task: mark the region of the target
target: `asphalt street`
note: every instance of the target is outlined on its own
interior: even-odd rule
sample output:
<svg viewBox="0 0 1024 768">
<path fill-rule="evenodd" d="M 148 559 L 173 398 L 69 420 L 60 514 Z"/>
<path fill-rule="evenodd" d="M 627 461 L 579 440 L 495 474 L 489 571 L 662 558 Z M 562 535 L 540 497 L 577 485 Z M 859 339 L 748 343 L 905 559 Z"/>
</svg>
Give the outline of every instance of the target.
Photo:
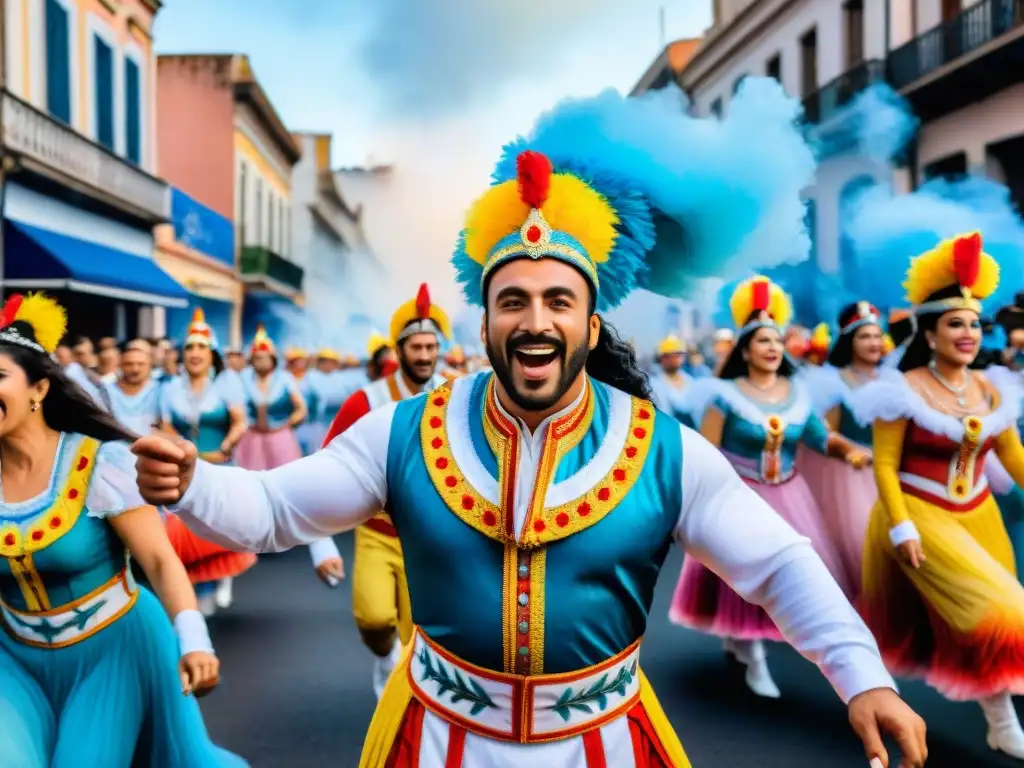
<svg viewBox="0 0 1024 768">
<path fill-rule="evenodd" d="M 316 580 L 306 550 L 263 557 L 258 565 L 236 582 L 236 605 L 212 619 L 211 630 L 222 665 L 222 684 L 202 705 L 214 741 L 248 759 L 254 768 L 357 768 L 362 740 L 373 710 L 369 653 L 362 646 L 351 617 L 348 583 L 332 591 Z M 740 668 L 727 661 L 717 640 L 672 626 L 667 619 L 667 607 L 682 559 L 673 554 L 663 574 L 640 660 L 696 768 L 865 768 L 867 761 L 847 722 L 845 709 L 816 669 L 787 647 L 773 645 L 768 659 L 784 698 L 767 702 L 747 692 Z M 991 752 L 986 746 L 984 720 L 976 705 L 949 703 L 920 684 L 902 683 L 902 694 L 929 724 L 930 768 L 1018 768 L 1022 764 Z M 337 537 L 350 569 L 352 537 Z"/>
</svg>

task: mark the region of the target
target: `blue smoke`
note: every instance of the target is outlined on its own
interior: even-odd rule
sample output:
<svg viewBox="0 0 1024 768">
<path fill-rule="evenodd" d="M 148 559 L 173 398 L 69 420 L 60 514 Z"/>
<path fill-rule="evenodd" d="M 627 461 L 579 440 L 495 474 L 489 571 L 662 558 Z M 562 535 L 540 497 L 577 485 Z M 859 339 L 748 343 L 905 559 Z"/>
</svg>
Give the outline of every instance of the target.
<svg viewBox="0 0 1024 768">
<path fill-rule="evenodd" d="M 887 165 L 905 150 L 916 133 L 920 123 L 910 109 L 906 100 L 886 84 L 879 83 L 871 86 L 860 93 L 823 126 L 809 126 L 808 134 L 815 147 L 819 161 L 840 154 L 855 155 Z"/>
</svg>

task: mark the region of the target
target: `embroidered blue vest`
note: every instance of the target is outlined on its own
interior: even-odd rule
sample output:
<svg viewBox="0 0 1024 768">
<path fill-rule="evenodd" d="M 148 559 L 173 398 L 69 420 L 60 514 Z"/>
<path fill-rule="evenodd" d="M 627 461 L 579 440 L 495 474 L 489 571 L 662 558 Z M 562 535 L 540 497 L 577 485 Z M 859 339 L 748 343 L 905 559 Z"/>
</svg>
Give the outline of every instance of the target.
<svg viewBox="0 0 1024 768">
<path fill-rule="evenodd" d="M 488 669 L 518 674 L 551 674 L 583 669 L 623 651 L 644 634 L 658 573 L 670 546 L 682 504 L 682 442 L 679 424 L 649 404 L 591 380 L 581 404 L 548 426 L 534 496 L 522 535 L 516 541 L 513 521 L 515 478 L 519 446 L 516 430 L 494 405 L 491 372 L 476 374 L 398 404 L 393 420 L 387 467 L 390 512 L 402 542 L 416 622 L 428 636 L 464 660 Z"/>
<path fill-rule="evenodd" d="M 17 610 L 28 611 L 48 610 L 78 600 L 104 584 L 126 567 L 126 548 L 106 520 L 90 517 L 85 503 L 99 448 L 97 441 L 78 435 L 63 435 L 49 486 L 44 493 L 33 499 L 17 503 L 0 503 L 0 600 Z"/>
<path fill-rule="evenodd" d="M 256 383 L 254 370 L 250 368 L 241 373 L 246 392 L 248 416 L 252 424 L 258 420 L 258 407 L 265 404 L 267 426 L 271 429 L 277 429 L 287 425 L 294 410 L 291 398 L 290 375 L 280 370 L 272 371 L 266 392 L 261 391 Z"/>
</svg>

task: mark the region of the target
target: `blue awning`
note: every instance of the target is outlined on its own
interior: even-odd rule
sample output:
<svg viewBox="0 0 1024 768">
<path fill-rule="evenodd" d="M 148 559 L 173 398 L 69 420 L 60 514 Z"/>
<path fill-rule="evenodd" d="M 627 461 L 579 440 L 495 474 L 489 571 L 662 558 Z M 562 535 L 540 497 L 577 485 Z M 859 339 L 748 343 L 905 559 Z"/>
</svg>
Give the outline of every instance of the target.
<svg viewBox="0 0 1024 768">
<path fill-rule="evenodd" d="M 95 294 L 133 302 L 171 307 L 188 307 L 190 294 L 152 260 L 96 243 L 18 222 L 6 221 L 4 225 L 4 283 L 7 287 L 23 289 L 64 290 Z"/>
</svg>

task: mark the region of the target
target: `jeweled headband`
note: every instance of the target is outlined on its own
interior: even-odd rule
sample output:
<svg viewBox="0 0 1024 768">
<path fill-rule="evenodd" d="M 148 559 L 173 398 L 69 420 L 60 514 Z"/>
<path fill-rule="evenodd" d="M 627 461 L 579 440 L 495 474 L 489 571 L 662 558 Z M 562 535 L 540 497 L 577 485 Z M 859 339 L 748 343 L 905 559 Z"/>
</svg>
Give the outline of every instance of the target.
<svg viewBox="0 0 1024 768">
<path fill-rule="evenodd" d="M 847 324 L 842 327 L 840 333 L 844 335 L 852 333 L 866 325 L 881 325 L 881 316 L 879 311 L 868 302 L 862 301 L 857 303 L 857 311 Z"/>
</svg>

